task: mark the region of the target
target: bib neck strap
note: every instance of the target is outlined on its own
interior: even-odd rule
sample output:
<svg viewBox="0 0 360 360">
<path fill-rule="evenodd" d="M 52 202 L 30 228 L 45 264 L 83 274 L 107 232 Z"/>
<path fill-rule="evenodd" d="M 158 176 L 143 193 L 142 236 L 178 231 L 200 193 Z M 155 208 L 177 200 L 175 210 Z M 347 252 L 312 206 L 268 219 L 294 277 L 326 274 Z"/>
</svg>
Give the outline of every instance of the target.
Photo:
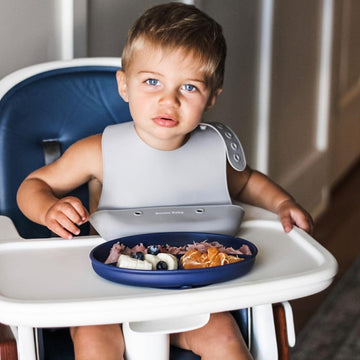
<svg viewBox="0 0 360 360">
<path fill-rule="evenodd" d="M 233 168 L 238 171 L 243 171 L 246 166 L 246 160 L 244 152 L 240 141 L 237 136 L 230 128 L 223 124 L 218 122 L 203 122 L 199 124 L 200 130 L 204 131 L 208 128 L 215 130 L 220 136 L 224 142 L 227 153 L 227 157 L 228 161 Z"/>
</svg>

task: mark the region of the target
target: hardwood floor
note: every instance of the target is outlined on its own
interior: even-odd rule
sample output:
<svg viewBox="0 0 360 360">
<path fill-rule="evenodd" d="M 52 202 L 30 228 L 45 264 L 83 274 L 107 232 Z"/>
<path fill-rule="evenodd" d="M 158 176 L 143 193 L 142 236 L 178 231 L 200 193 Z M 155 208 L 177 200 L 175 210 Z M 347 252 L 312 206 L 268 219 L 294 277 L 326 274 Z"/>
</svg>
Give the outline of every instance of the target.
<svg viewBox="0 0 360 360">
<path fill-rule="evenodd" d="M 292 309 L 293 307 L 296 332 L 299 332 L 314 313 L 334 285 L 342 276 L 350 266 L 356 257 L 360 255 L 360 159 L 356 164 L 343 179 L 333 190 L 331 194 L 329 206 L 325 212 L 318 218 L 315 224 L 315 229 L 314 238 L 318 241 L 336 257 L 339 266 L 338 273 L 332 285 L 324 291 L 318 294 L 297 300 L 291 301 Z"/>
</svg>

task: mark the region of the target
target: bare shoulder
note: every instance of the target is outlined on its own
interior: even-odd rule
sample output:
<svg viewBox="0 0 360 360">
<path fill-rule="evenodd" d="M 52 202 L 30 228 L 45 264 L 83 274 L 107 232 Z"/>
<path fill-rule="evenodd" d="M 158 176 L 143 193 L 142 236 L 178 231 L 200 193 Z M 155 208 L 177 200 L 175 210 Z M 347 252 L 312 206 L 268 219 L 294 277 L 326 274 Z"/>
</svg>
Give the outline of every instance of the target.
<svg viewBox="0 0 360 360">
<path fill-rule="evenodd" d="M 102 134 L 97 134 L 80 140 L 70 146 L 67 150 L 59 160 L 66 166 L 71 168 L 75 167 L 83 172 L 83 174 L 88 176 L 89 180 L 93 178 L 96 178 L 102 182 L 102 151 L 101 144 Z"/>
<path fill-rule="evenodd" d="M 71 145 L 67 151 L 67 152 L 71 152 L 75 153 L 78 152 L 80 153 L 93 152 L 97 153 L 99 150 L 101 155 L 101 144 L 102 134 L 96 134 L 79 140 L 72 145 Z"/>
<path fill-rule="evenodd" d="M 92 156 L 101 156 L 101 134 L 97 134 L 79 140 L 70 146 L 64 153 L 62 157 L 63 158 L 69 157 L 74 158 L 79 156 L 83 159 L 88 158 Z"/>
</svg>

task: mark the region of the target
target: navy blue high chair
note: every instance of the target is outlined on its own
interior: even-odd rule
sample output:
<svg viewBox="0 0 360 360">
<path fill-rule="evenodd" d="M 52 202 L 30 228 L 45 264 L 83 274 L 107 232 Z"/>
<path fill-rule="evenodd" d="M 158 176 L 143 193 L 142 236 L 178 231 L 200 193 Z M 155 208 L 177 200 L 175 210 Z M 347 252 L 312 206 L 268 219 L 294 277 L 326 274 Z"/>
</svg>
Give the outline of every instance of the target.
<svg viewBox="0 0 360 360">
<path fill-rule="evenodd" d="M 118 94 L 115 73 L 120 66 L 120 59 L 79 59 L 67 62 L 54 62 L 31 67 L 12 74 L 0 82 L 0 215 L 6 215 L 13 221 L 19 234 L 24 238 L 47 238 L 51 236 L 50 231 L 44 227 L 30 221 L 21 213 L 16 204 L 16 192 L 23 179 L 32 171 L 57 158 L 75 141 L 90 135 L 102 132 L 107 125 L 131 120 L 128 107 Z M 73 351 L 68 329 L 46 329 L 38 331 L 38 336 L 40 359 L 73 359 Z M 234 312 L 246 341 L 250 342 L 250 310 L 245 309 Z M 172 348 L 170 358 L 174 360 L 200 359 L 192 353 Z M 87 185 L 76 190 L 75 194 L 88 206 L 89 202 Z M 278 334 L 278 343 L 282 343 L 286 336 L 283 329 Z M 83 227 L 81 234 L 86 235 L 90 229 Z M 2 359 L 16 359 L 16 353 Z M 280 358 L 287 359 L 285 345 L 285 356 Z M 55 345 L 60 340 L 61 346 Z"/>
</svg>

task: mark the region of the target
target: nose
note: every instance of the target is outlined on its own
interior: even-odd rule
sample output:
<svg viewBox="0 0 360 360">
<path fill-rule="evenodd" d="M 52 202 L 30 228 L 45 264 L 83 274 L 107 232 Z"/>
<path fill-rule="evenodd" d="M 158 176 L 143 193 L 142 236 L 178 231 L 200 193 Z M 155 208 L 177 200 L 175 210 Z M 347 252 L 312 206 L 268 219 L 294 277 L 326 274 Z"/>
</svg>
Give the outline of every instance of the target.
<svg viewBox="0 0 360 360">
<path fill-rule="evenodd" d="M 168 90 L 170 91 L 165 91 L 160 95 L 159 102 L 160 104 L 170 106 L 179 106 L 180 104 L 180 100 L 179 96 L 178 91 L 174 90 Z"/>
</svg>

